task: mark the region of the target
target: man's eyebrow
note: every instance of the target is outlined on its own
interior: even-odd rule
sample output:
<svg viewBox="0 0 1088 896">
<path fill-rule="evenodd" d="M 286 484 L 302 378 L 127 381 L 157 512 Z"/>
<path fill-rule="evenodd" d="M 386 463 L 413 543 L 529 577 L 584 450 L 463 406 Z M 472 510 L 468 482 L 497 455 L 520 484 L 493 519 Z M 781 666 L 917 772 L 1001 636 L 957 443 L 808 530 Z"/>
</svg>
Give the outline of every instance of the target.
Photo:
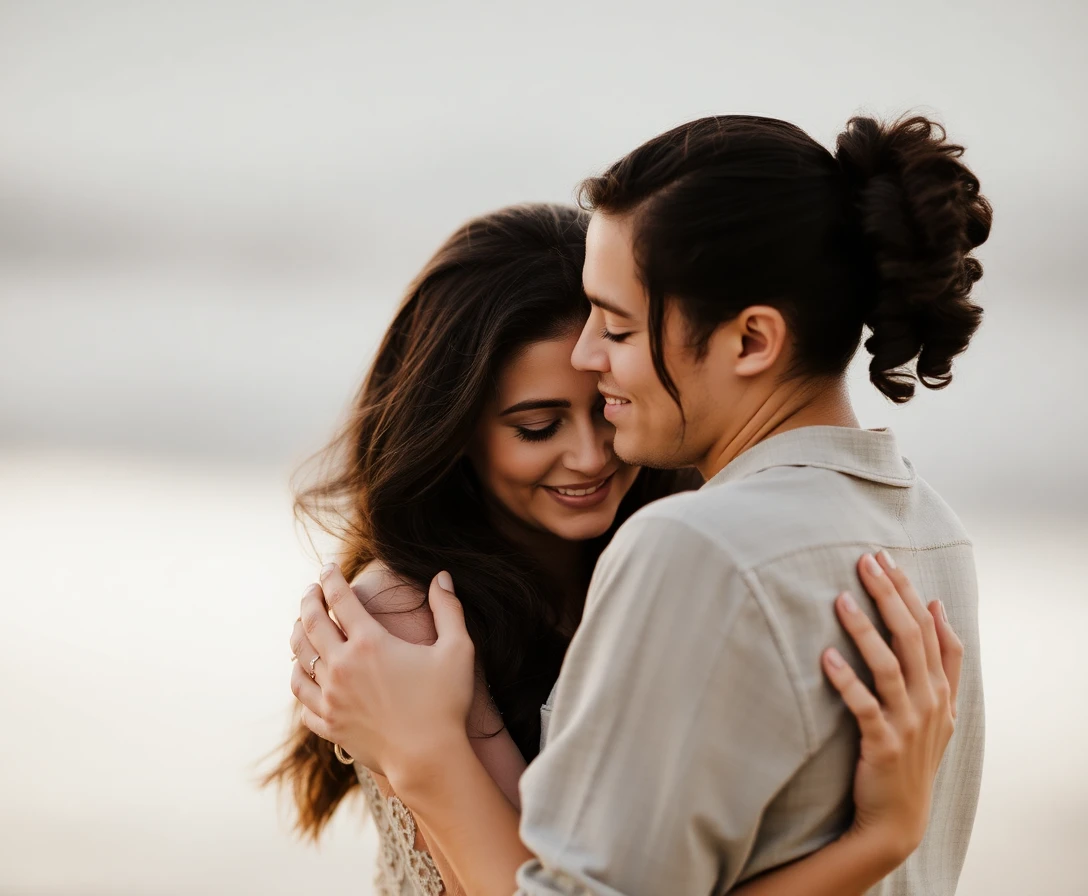
<svg viewBox="0 0 1088 896">
<path fill-rule="evenodd" d="M 556 399 L 538 399 L 536 400 L 527 400 L 519 402 L 511 406 L 500 412 L 499 416 L 501 417 L 524 411 L 561 408 L 568 409 L 572 406 L 570 400 Z"/>
<path fill-rule="evenodd" d="M 635 316 L 611 302 L 602 298 L 586 294 L 591 304 L 609 313 L 621 318 L 630 320 Z"/>
</svg>

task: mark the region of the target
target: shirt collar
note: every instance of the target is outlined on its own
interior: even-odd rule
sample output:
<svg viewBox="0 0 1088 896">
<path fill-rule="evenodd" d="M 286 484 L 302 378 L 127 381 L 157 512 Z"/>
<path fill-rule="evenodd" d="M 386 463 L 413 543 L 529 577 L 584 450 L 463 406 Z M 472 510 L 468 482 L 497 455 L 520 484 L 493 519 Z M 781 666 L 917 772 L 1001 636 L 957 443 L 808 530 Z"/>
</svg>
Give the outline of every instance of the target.
<svg viewBox="0 0 1088 896">
<path fill-rule="evenodd" d="M 910 487 L 916 478 L 913 467 L 900 455 L 894 434 L 888 429 L 869 430 L 835 426 L 809 426 L 788 431 L 771 437 L 757 444 L 740 455 L 707 482 L 706 487 L 744 478 L 773 467 L 784 466 L 800 466 L 824 468 L 880 483 L 898 487 Z"/>
</svg>

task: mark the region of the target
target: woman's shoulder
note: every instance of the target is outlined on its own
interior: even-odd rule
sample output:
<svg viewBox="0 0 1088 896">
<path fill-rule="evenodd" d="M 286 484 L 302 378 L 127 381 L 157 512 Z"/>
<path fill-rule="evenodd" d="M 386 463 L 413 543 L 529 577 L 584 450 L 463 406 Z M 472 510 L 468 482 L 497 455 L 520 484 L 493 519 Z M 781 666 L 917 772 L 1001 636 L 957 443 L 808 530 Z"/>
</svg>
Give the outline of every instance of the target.
<svg viewBox="0 0 1088 896">
<path fill-rule="evenodd" d="M 365 608 L 389 631 L 401 639 L 415 643 L 433 644 L 437 637 L 432 615 L 428 605 L 426 593 L 418 585 L 404 580 L 378 560 L 372 560 L 353 579 L 351 587 Z"/>
</svg>

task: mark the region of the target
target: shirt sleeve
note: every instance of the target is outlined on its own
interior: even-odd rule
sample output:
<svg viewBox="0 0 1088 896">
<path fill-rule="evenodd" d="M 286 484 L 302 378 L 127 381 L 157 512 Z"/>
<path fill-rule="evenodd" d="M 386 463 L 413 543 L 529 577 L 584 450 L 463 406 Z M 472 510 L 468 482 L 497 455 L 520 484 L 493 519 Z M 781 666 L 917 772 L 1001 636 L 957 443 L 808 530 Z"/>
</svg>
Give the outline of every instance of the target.
<svg viewBox="0 0 1088 896">
<path fill-rule="evenodd" d="M 627 896 L 717 892 L 734 885 L 753 847 L 764 808 L 805 759 L 806 750 L 797 697 L 777 646 L 775 631 L 755 593 L 721 547 L 678 519 L 637 515 L 623 527 L 599 561 L 590 589 L 585 617 L 571 645 L 557 685 L 546 746 L 521 779 L 522 839 L 536 857 L 518 870 L 519 893 Z"/>
</svg>

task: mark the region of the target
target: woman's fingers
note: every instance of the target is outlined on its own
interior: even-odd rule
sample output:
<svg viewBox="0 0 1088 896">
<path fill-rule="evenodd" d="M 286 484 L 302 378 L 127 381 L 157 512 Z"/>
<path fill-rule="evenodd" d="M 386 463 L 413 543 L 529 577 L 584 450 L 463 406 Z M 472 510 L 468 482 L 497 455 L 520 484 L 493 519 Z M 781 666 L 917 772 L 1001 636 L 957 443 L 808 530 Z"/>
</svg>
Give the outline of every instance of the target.
<svg viewBox="0 0 1088 896">
<path fill-rule="evenodd" d="M 439 641 L 461 638 L 468 638 L 463 608 L 455 594 L 452 578 L 447 571 L 440 571 L 431 582 L 428 597 L 429 603 Z"/>
<path fill-rule="evenodd" d="M 876 688 L 881 700 L 894 712 L 901 710 L 906 704 L 908 699 L 905 682 L 900 664 L 892 650 L 868 617 L 860 609 L 851 595 L 844 593 L 836 600 L 836 609 L 839 620 L 856 644 L 862 657 L 872 673 Z"/>
<path fill-rule="evenodd" d="M 301 704 L 319 718 L 322 706 L 322 694 L 320 686 L 310 679 L 307 671 L 302 668 L 301 664 L 295 664 L 291 678 L 291 691 Z"/>
<path fill-rule="evenodd" d="M 876 604 L 883 620 L 894 638 L 895 653 L 902 668 L 908 689 L 920 685 L 928 686 L 929 673 L 925 645 L 920 627 L 892 581 L 873 555 L 865 554 L 858 563 L 858 570 L 862 583 Z"/>
<path fill-rule="evenodd" d="M 317 653 L 326 657 L 345 640 L 343 633 L 330 617 L 327 611 L 322 590 L 319 585 L 313 584 L 306 591 L 301 603 L 300 616 L 304 632 Z"/>
<path fill-rule="evenodd" d="M 871 739 L 874 744 L 882 743 L 888 735 L 889 728 L 878 701 L 836 649 L 830 648 L 824 652 L 822 659 L 825 673 L 857 720 L 863 738 Z"/>
<path fill-rule="evenodd" d="M 321 587 L 327 604 L 347 636 L 354 637 L 380 638 L 386 634 L 385 628 L 369 614 L 343 575 L 338 564 L 328 563 L 320 571 Z"/>
<path fill-rule="evenodd" d="M 295 624 L 290 641 L 291 649 L 301 668 L 309 675 L 312 680 L 316 681 L 322 664 L 321 657 L 306 636 L 300 619 Z"/>
<path fill-rule="evenodd" d="M 325 740 L 329 741 L 333 741 L 334 739 L 327 725 L 321 717 L 304 705 L 301 710 L 300 719 L 303 725 L 315 734 Z"/>
<path fill-rule="evenodd" d="M 908 610 L 918 624 L 925 649 L 927 666 L 931 675 L 940 677 L 942 673 L 941 652 L 933 619 L 909 579 L 902 570 L 898 568 L 893 559 L 887 551 L 880 551 L 876 556 L 876 560 L 896 589 Z"/>
<path fill-rule="evenodd" d="M 943 605 L 940 601 L 933 601 L 927 606 L 934 620 L 936 633 L 939 642 L 943 670 L 949 686 L 949 698 L 952 717 L 956 718 L 956 706 L 964 653 L 963 644 L 949 623 Z"/>
</svg>

